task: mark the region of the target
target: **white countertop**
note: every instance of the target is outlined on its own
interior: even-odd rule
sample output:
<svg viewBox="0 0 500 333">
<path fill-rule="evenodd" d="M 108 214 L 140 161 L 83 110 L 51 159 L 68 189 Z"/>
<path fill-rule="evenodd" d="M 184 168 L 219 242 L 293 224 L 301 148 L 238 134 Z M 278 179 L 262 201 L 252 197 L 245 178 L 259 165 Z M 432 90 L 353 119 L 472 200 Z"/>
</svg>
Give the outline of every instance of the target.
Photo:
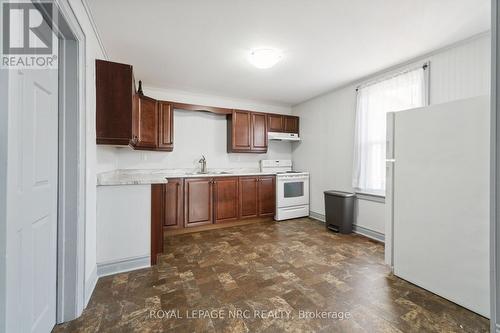
<svg viewBox="0 0 500 333">
<path fill-rule="evenodd" d="M 101 173 L 97 175 L 97 186 L 118 185 L 130 185 L 153 184 L 157 184 L 168 183 L 168 178 L 185 178 L 208 177 L 220 177 L 243 176 L 273 175 L 276 173 L 268 172 L 266 173 L 262 172 L 258 169 L 249 169 L 240 168 L 236 169 L 209 169 L 207 174 L 203 174 L 197 173 L 197 170 L 189 169 L 120 169 Z"/>
</svg>

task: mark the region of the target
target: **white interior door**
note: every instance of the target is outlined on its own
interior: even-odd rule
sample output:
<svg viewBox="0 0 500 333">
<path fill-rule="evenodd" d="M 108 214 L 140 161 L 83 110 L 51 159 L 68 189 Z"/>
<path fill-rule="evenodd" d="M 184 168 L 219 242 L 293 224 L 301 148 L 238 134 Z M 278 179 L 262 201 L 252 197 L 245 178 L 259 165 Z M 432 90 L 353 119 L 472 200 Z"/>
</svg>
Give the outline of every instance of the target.
<svg viewBox="0 0 500 333">
<path fill-rule="evenodd" d="M 10 280 L 7 303 L 11 314 L 8 318 L 12 322 L 7 326 L 17 332 L 50 332 L 56 321 L 56 287 L 57 231 L 58 177 L 58 84 L 57 70 L 12 70 L 10 97 L 12 97 L 10 129 L 14 134 L 8 149 L 12 149 L 9 155 L 8 232 L 8 258 L 7 269 Z"/>
</svg>

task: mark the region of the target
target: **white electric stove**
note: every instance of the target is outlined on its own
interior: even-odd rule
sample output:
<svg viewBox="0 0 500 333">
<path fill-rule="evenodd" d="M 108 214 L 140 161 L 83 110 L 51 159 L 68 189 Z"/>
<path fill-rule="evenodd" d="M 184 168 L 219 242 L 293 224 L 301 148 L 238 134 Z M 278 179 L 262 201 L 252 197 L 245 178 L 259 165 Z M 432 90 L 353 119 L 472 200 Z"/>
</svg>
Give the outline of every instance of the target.
<svg viewBox="0 0 500 333">
<path fill-rule="evenodd" d="M 261 171 L 276 173 L 276 211 L 275 220 L 279 221 L 289 219 L 307 216 L 309 215 L 309 172 L 303 172 L 293 171 L 291 160 L 261 160 Z"/>
</svg>

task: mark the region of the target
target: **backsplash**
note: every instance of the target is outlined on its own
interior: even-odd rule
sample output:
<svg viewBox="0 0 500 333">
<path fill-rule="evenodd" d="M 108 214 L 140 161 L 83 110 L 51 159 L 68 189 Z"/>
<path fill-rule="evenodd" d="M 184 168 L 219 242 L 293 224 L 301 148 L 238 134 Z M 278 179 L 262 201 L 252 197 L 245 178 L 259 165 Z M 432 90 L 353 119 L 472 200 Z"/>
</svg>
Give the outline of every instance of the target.
<svg viewBox="0 0 500 333">
<path fill-rule="evenodd" d="M 225 116 L 210 113 L 175 110 L 174 119 L 174 152 L 137 151 L 127 147 L 119 148 L 103 146 L 97 146 L 98 173 L 115 169 L 164 169 L 187 168 L 196 168 L 201 155 L 205 155 L 208 168 L 258 168 L 260 159 L 291 159 L 293 142 L 269 141 L 268 152 L 264 154 L 227 154 L 227 122 Z"/>
</svg>

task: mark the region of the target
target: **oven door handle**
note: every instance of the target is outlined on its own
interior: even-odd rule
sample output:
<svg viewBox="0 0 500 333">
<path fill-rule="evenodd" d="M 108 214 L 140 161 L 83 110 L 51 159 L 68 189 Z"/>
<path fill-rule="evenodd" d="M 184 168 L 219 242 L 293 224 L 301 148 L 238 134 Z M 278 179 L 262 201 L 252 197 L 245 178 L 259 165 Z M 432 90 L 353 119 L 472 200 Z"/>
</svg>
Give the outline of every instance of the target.
<svg viewBox="0 0 500 333">
<path fill-rule="evenodd" d="M 302 210 L 304 207 L 304 205 L 300 205 L 302 206 L 290 207 L 281 207 L 280 209 L 283 211 L 287 211 Z"/>
</svg>

